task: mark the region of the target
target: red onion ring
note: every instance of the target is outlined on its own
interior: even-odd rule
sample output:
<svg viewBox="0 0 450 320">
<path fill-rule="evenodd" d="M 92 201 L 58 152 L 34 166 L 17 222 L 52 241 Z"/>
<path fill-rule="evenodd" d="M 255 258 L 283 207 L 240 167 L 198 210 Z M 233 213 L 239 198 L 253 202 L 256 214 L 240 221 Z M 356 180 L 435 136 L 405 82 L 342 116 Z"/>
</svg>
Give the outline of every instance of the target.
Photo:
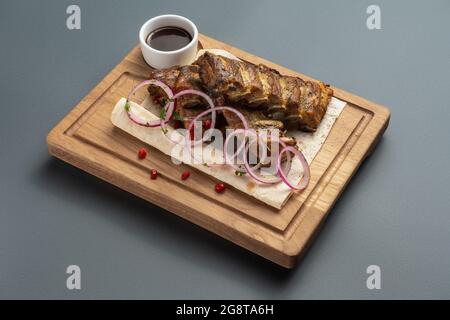
<svg viewBox="0 0 450 320">
<path fill-rule="evenodd" d="M 293 190 L 300 191 L 304 189 L 308 186 L 310 178 L 310 169 L 308 164 L 302 152 L 293 147 L 289 146 L 285 146 L 280 152 L 279 155 L 278 162 L 277 160 L 278 173 L 283 181 L 287 186 Z M 288 152 L 288 151 L 293 153 L 294 155 L 298 157 L 302 165 L 303 169 L 303 175 L 297 187 L 290 183 L 287 177 L 287 173 L 285 174 L 281 168 L 281 156 L 284 152 Z"/>
<path fill-rule="evenodd" d="M 128 105 L 128 109 L 126 109 L 128 115 L 130 119 L 135 123 L 141 126 L 150 127 L 157 127 L 162 126 L 170 120 L 173 114 L 174 110 L 174 104 L 173 93 L 171 89 L 167 85 L 160 81 L 151 79 L 152 80 L 146 80 L 141 82 L 135 86 L 129 94 L 127 98 L 126 103 Z M 132 112 L 130 103 L 131 98 L 134 93 L 145 85 L 154 85 L 160 87 L 165 92 L 168 97 L 169 101 L 165 106 L 166 115 L 164 120 L 160 119 L 151 121 L 147 121 L 143 119 L 138 117 L 137 115 Z"/>
<path fill-rule="evenodd" d="M 189 94 L 193 94 L 198 95 L 204 98 L 208 103 L 210 108 L 214 108 L 214 104 L 212 100 L 209 96 L 202 92 L 197 90 L 190 89 L 186 89 L 179 92 L 174 95 L 172 99 L 174 103 L 174 108 L 176 108 L 176 99 L 184 95 Z M 178 141 L 173 139 L 172 138 L 167 136 L 165 128 L 165 126 L 168 121 L 163 121 L 165 122 L 161 122 L 161 128 L 165 137 L 175 144 L 181 144 L 182 140 Z M 216 118 L 216 114 L 213 110 L 212 115 L 211 128 L 215 127 Z M 172 114 L 169 120 L 169 121 L 172 119 L 173 113 Z"/>
<path fill-rule="evenodd" d="M 200 96 L 205 99 L 208 103 L 209 107 L 209 109 L 207 109 L 208 113 L 211 113 L 211 128 L 215 128 L 216 120 L 216 111 L 214 110 L 215 106 L 211 98 L 206 94 L 201 91 L 192 89 L 188 89 L 179 92 L 175 94 L 174 99 L 175 100 L 180 97 L 187 94 L 192 94 Z M 189 126 L 187 130 L 187 138 L 190 138 L 190 131 L 192 128 L 193 124 L 197 119 L 201 118 L 198 114 L 189 124 Z M 211 137 L 211 134 L 208 135 L 197 142 L 190 142 L 196 145 L 202 143 Z"/>
<path fill-rule="evenodd" d="M 282 181 L 283 180 L 279 177 L 270 180 L 264 179 L 255 174 L 251 168 L 248 162 L 246 153 L 244 153 L 244 165 L 246 169 L 248 174 L 255 180 L 263 184 L 276 184 Z M 276 170 L 277 168 L 277 173 L 279 170 L 279 165 L 281 165 L 281 158 L 280 154 L 278 154 L 277 165 Z M 279 141 L 285 148 L 285 143 L 280 140 Z M 288 173 L 290 170 L 290 156 L 289 159 L 289 164 Z"/>
<path fill-rule="evenodd" d="M 242 144 L 238 149 L 231 157 L 232 161 L 228 155 L 227 148 L 231 138 L 240 133 L 242 133 L 246 134 L 250 132 L 251 132 L 256 136 L 257 136 L 256 132 L 242 129 L 237 129 L 227 136 L 224 143 L 223 152 L 225 156 L 225 164 L 232 166 L 235 170 L 239 172 L 244 173 L 246 172 L 246 169 L 242 170 L 239 166 L 234 164 L 233 160 L 239 153 L 242 149 L 244 146 L 245 148 L 244 152 L 247 153 L 250 147 L 250 145 L 246 144 L 245 140 L 245 136 Z M 266 155 L 263 160 L 259 160 L 261 161 L 250 169 L 252 170 L 256 170 L 260 168 L 262 164 L 262 162 L 266 159 Z M 261 140 L 257 139 L 257 143 L 261 145 Z M 263 147 L 267 147 L 266 145 L 262 145 Z"/>
</svg>

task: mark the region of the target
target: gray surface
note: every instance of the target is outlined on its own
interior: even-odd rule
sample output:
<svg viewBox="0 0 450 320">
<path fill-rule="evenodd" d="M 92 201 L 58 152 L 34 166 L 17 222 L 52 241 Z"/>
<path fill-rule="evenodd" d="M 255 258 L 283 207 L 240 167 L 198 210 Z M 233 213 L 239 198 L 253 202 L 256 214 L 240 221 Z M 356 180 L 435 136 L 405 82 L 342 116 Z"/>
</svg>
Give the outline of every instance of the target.
<svg viewBox="0 0 450 320">
<path fill-rule="evenodd" d="M 449 90 L 450 52 L 449 31 L 450 1 L 376 1 L 382 8 L 382 31 L 370 31 L 365 27 L 366 7 L 374 1 L 293 1 L 280 4 L 275 1 L 222 1 L 8 1 L 2 0 L 0 6 L 0 95 L 2 112 L 0 118 L 0 298 L 7 298 L 404 298 L 450 298 L 450 202 L 449 191 L 450 121 Z M 203 33 L 390 107 L 392 112 L 391 124 L 375 153 L 365 162 L 335 207 L 310 251 L 294 271 L 286 271 L 166 212 L 48 156 L 45 141 L 46 133 L 136 44 L 138 27 L 148 18 L 166 12 L 183 14 L 193 19 Z M 82 8 L 82 31 L 69 32 L 65 26 L 66 6 L 77 2 Z M 76 292 L 65 289 L 65 269 L 71 263 L 82 268 L 82 290 Z M 377 263 L 382 269 L 382 289 L 370 291 L 365 286 L 366 266 Z"/>
</svg>

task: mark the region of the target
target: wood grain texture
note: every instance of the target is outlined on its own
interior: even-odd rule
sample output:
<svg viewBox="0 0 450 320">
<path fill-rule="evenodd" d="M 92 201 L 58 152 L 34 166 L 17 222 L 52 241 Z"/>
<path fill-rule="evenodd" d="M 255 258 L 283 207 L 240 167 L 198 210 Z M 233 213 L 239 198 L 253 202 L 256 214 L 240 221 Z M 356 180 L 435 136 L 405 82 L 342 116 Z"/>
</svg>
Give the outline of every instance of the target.
<svg viewBox="0 0 450 320">
<path fill-rule="evenodd" d="M 311 165 L 311 181 L 306 191 L 293 195 L 282 210 L 274 209 L 237 190 L 231 189 L 219 195 L 214 192 L 214 179 L 196 170 L 186 182 L 179 178 L 186 167 L 173 165 L 169 157 L 148 146 L 150 156 L 143 160 L 137 160 L 137 150 L 143 146 L 142 142 L 113 126 L 110 117 L 114 105 L 122 97 L 126 97 L 133 86 L 146 77 L 150 69 L 145 63 L 137 46 L 48 134 L 47 141 L 50 154 L 207 229 L 284 267 L 292 268 L 308 246 L 332 207 L 357 169 L 379 140 L 388 125 L 390 113 L 386 108 L 334 87 L 334 96 L 348 103 L 336 122 L 325 143 Z M 315 80 L 208 37 L 200 35 L 200 43 L 205 48 L 221 48 L 229 51 L 240 58 L 255 63 L 261 63 L 278 70 L 283 74 L 295 75 L 310 80 Z M 149 168 L 156 168 L 161 176 L 156 180 L 149 180 Z M 146 90 L 141 90 L 134 99 L 139 103 L 145 98 Z"/>
</svg>

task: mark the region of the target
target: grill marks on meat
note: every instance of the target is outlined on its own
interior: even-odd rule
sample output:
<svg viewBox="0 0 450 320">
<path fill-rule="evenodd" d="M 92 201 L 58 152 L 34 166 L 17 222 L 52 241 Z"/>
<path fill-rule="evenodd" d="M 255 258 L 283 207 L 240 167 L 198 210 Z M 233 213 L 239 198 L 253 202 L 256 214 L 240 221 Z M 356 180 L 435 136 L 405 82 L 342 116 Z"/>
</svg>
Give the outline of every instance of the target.
<svg viewBox="0 0 450 320">
<path fill-rule="evenodd" d="M 150 73 L 150 78 L 162 81 L 170 87 L 175 94 L 184 90 L 191 89 L 203 91 L 202 83 L 199 74 L 199 67 L 196 65 L 186 65 L 188 66 L 175 67 L 159 70 L 155 70 Z M 207 103 L 203 98 L 197 95 L 187 94 L 177 98 L 177 108 L 187 108 L 206 107 Z M 149 86 L 148 92 L 153 96 L 165 96 L 165 94 L 160 87 Z"/>
<path fill-rule="evenodd" d="M 175 85 L 177 80 L 180 73 L 180 67 L 176 66 L 176 67 L 158 70 L 152 70 L 150 73 L 150 79 L 153 79 L 161 81 L 171 88 L 174 88 Z M 161 92 L 158 90 L 163 90 L 158 87 L 153 86 L 149 86 L 148 90 L 150 94 L 154 95 Z"/>
<path fill-rule="evenodd" d="M 284 76 L 275 70 L 263 65 L 255 65 L 248 62 L 239 61 L 206 52 L 200 57 L 192 65 L 153 71 L 149 77 L 162 81 L 171 87 L 175 93 L 185 89 L 194 89 L 203 91 L 213 98 L 216 105 L 232 105 L 241 111 L 249 121 L 250 126 L 256 128 L 260 125 L 265 124 L 276 127 L 282 125 L 283 130 L 287 128 L 294 128 L 306 131 L 315 131 L 325 114 L 333 93 L 332 89 L 327 85 L 321 82 L 305 81 L 297 77 Z M 182 109 L 195 109 L 196 114 L 207 107 L 207 103 L 200 97 L 193 95 L 186 95 L 177 100 L 177 107 L 182 115 L 190 112 Z M 236 119 L 229 113 L 223 112 L 229 126 L 233 128 Z M 150 93 L 154 92 L 156 88 L 149 88 Z"/>
<path fill-rule="evenodd" d="M 207 91 L 214 97 L 222 97 L 226 103 L 239 104 L 245 104 L 255 107 L 269 102 L 269 97 L 272 85 L 267 78 L 260 79 L 260 71 L 258 67 L 251 64 L 226 58 L 221 56 L 205 53 L 194 63 L 200 66 L 200 76 Z"/>
<path fill-rule="evenodd" d="M 332 90 L 322 83 L 306 82 L 303 86 L 299 87 L 301 91 L 300 104 L 294 103 L 288 105 L 286 113 L 285 122 L 288 128 L 298 128 L 304 131 L 315 131 L 320 123 L 325 114 L 332 95 Z"/>
<path fill-rule="evenodd" d="M 326 112 L 327 108 L 332 96 L 333 92 L 326 84 L 302 80 L 298 77 L 284 76 L 277 71 L 262 65 L 256 66 L 248 62 L 238 61 L 206 52 L 194 63 L 200 67 L 200 77 L 206 91 L 216 98 L 220 97 L 226 103 L 264 110 L 272 119 L 284 121 L 289 128 L 296 128 L 307 131 L 312 131 L 316 130 Z"/>
<path fill-rule="evenodd" d="M 180 72 L 177 80 L 173 89 L 175 94 L 183 90 L 192 89 L 202 91 L 202 84 L 199 75 L 199 67 L 195 65 L 189 65 L 180 67 Z M 201 97 L 197 95 L 188 94 L 180 97 L 177 101 L 177 106 L 185 108 L 191 108 L 206 105 L 206 101 Z"/>
<path fill-rule="evenodd" d="M 283 132 L 284 126 L 283 122 L 279 121 L 273 120 L 268 117 L 260 110 L 251 110 L 240 107 L 236 107 L 236 110 L 242 114 L 246 120 L 250 128 L 255 128 L 253 129 L 262 128 L 271 128 L 278 129 Z M 227 128 L 234 129 L 242 129 L 243 127 L 242 123 L 239 117 L 234 113 L 224 109 L 223 114 L 228 124 Z"/>
</svg>

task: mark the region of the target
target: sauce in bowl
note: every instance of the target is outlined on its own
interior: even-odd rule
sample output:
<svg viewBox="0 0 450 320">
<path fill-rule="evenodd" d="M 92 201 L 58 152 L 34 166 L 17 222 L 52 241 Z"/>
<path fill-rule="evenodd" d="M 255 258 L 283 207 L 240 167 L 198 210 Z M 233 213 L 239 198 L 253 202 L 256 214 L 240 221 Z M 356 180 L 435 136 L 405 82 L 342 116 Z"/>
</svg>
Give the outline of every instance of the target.
<svg viewBox="0 0 450 320">
<path fill-rule="evenodd" d="M 188 65 L 195 61 L 198 47 L 198 30 L 194 23 L 188 19 L 184 17 L 176 15 L 161 15 L 152 18 L 144 23 L 140 29 L 139 34 L 139 38 L 140 46 L 144 60 L 150 66 L 156 69 L 160 69 L 183 65 Z"/>
<path fill-rule="evenodd" d="M 162 27 L 150 32 L 146 39 L 146 42 L 150 47 L 160 51 L 174 51 L 182 48 L 188 45 L 192 40 L 191 34 L 187 31 L 178 27 L 169 26 L 165 27 Z"/>
</svg>

